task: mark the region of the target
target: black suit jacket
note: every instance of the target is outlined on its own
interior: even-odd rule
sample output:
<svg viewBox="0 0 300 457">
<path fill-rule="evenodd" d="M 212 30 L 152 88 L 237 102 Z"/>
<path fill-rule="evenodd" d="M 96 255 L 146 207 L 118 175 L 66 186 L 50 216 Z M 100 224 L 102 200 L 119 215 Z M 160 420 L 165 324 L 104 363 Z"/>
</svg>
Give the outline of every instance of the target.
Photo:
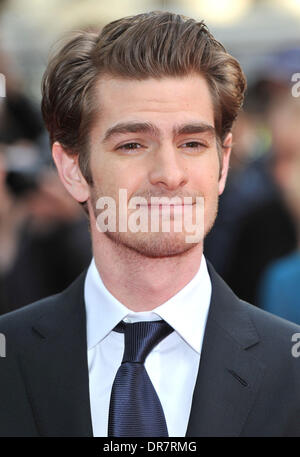
<svg viewBox="0 0 300 457">
<path fill-rule="evenodd" d="M 186 436 L 300 436 L 300 359 L 292 357 L 292 334 L 300 332 L 300 327 L 274 316 L 238 299 L 208 262 L 209 273 L 212 283 L 212 296 L 190 416 Z M 90 408 L 85 309 L 83 291 L 86 272 L 83 272 L 71 286 L 62 293 L 47 298 L 0 317 L 0 332 L 6 336 L 6 357 L 0 359 L 0 436 L 93 436 Z"/>
</svg>

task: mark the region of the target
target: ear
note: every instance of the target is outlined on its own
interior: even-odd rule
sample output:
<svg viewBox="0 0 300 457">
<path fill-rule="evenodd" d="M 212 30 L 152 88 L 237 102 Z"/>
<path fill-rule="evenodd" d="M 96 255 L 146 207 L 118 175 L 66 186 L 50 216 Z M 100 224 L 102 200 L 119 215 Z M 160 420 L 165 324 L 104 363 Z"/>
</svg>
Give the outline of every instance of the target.
<svg viewBox="0 0 300 457">
<path fill-rule="evenodd" d="M 90 195 L 89 186 L 82 174 L 78 162 L 78 155 L 73 155 L 67 152 L 62 146 L 59 142 L 54 142 L 52 149 L 52 155 L 58 171 L 59 176 L 66 190 L 70 193 L 73 198 L 79 202 L 86 202 Z"/>
<path fill-rule="evenodd" d="M 220 177 L 218 187 L 219 185 L 219 196 L 223 193 L 225 186 L 229 168 L 229 164 L 231 151 L 232 147 L 232 134 L 230 131 L 225 138 L 222 145 L 222 168 L 221 175 Z"/>
</svg>

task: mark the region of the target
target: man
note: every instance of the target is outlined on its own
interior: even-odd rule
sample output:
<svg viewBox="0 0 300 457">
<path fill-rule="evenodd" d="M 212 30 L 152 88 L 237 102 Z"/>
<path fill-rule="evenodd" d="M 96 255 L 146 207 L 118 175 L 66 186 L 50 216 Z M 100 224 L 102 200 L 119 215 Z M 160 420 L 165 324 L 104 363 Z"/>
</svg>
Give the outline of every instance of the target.
<svg viewBox="0 0 300 457">
<path fill-rule="evenodd" d="M 44 76 L 42 109 L 52 144 L 53 156 L 61 180 L 74 199 L 84 205 L 89 217 L 94 258 L 89 268 L 65 291 L 1 318 L 0 331 L 5 335 L 7 344 L 6 358 L 1 359 L 1 436 L 300 436 L 299 362 L 291 338 L 300 331 L 299 327 L 275 317 L 239 300 L 206 261 L 203 255 L 203 237 L 187 241 L 189 229 L 175 230 L 175 223 L 182 214 L 195 217 L 204 200 L 204 235 L 208 233 L 216 218 L 218 198 L 225 186 L 232 141 L 231 129 L 243 99 L 245 79 L 238 63 L 211 35 L 204 24 L 175 14 L 155 12 L 122 19 L 108 24 L 100 34 L 84 32 L 73 37 L 51 60 Z M 158 210 L 159 230 L 140 231 L 128 228 L 135 215 L 134 209 L 139 212 L 140 222 Z M 170 212 L 170 230 L 164 231 L 162 225 L 166 207 Z M 163 204 L 153 203 L 155 197 L 168 199 Z M 138 209 L 130 205 L 134 198 L 139 199 Z"/>
</svg>

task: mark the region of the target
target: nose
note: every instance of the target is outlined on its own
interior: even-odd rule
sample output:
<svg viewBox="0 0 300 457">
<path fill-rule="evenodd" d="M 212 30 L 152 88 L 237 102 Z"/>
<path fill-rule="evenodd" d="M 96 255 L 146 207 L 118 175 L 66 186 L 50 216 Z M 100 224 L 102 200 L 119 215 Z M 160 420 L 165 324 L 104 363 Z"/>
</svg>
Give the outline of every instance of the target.
<svg viewBox="0 0 300 457">
<path fill-rule="evenodd" d="M 173 146 L 161 147 L 154 156 L 151 168 L 149 174 L 149 180 L 152 185 L 159 186 L 159 185 L 165 189 L 170 190 L 175 190 L 185 185 L 188 181 L 187 165 L 184 162 L 184 158 L 180 156 L 180 152 Z"/>
</svg>

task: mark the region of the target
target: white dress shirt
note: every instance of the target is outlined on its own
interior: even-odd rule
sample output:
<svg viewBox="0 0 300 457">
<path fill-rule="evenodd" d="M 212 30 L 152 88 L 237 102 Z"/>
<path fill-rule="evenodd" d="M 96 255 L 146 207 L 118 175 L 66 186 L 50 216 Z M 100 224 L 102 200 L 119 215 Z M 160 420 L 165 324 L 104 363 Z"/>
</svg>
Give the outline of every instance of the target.
<svg viewBox="0 0 300 457">
<path fill-rule="evenodd" d="M 115 326 L 122 320 L 129 322 L 164 319 L 175 330 L 153 349 L 145 360 L 145 367 L 161 402 L 164 411 L 169 437 L 184 437 L 186 433 L 191 407 L 193 393 L 199 366 L 200 356 L 211 296 L 211 283 L 204 256 L 202 255 L 200 267 L 193 279 L 181 290 L 167 301 L 150 312 L 133 312 L 117 300 L 104 286 L 93 259 L 89 267 L 85 282 L 85 298 L 87 322 L 87 337 L 89 380 L 90 397 L 93 435 L 97 437 L 107 437 L 109 407 L 112 385 L 117 371 L 121 363 L 124 350 L 124 334 L 112 331 Z"/>
</svg>

